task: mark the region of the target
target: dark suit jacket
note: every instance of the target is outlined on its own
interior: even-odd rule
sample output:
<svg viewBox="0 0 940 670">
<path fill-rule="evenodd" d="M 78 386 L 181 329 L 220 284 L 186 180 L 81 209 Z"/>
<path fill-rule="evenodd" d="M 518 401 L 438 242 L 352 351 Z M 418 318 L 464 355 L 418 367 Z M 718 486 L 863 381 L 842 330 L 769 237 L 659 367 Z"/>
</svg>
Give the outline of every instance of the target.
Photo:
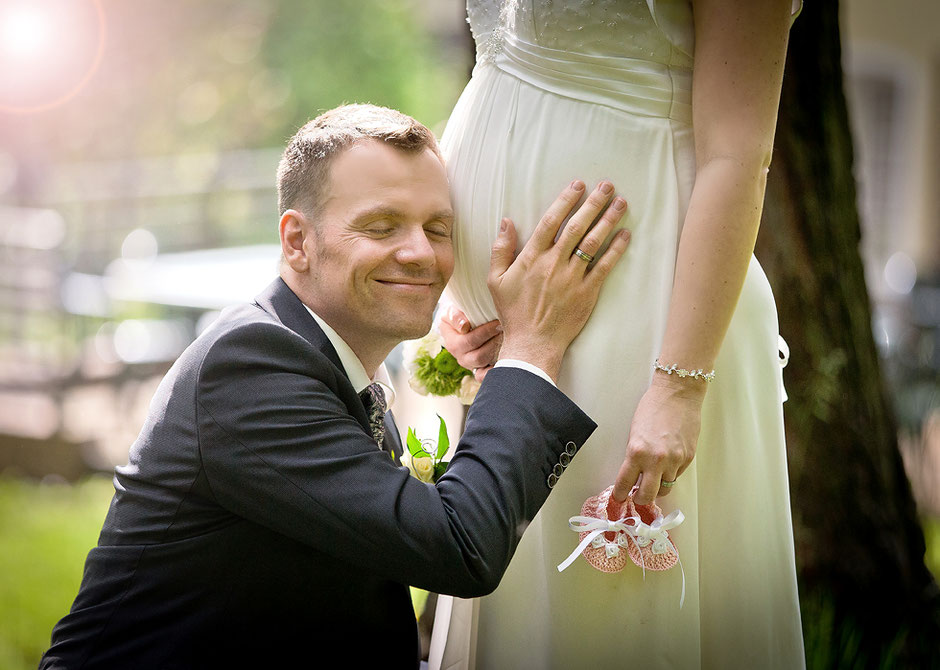
<svg viewBox="0 0 940 670">
<path fill-rule="evenodd" d="M 550 493 L 547 480 L 563 451 L 579 448 L 595 425 L 556 388 L 526 371 L 499 368 L 490 372 L 468 416 L 466 429 L 448 471 L 434 487 L 414 479 L 371 440 L 366 412 L 325 335 L 286 284 L 277 279 L 253 304 L 229 309 L 180 356 L 160 385 L 127 465 L 116 469 L 114 497 L 96 548 L 88 554 L 81 588 L 69 614 L 58 623 L 40 668 L 109 668 L 318 667 L 335 651 L 348 660 L 345 667 L 417 667 L 418 649 L 416 626 L 407 585 L 464 597 L 484 595 L 497 586 L 524 528 Z"/>
</svg>

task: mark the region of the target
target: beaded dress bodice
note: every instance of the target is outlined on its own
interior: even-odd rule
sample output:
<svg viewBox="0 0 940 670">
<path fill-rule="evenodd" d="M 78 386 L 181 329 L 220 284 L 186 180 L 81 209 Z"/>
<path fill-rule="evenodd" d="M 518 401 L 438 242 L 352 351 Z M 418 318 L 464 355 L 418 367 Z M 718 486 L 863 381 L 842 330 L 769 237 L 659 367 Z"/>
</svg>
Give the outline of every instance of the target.
<svg viewBox="0 0 940 670">
<path fill-rule="evenodd" d="M 468 0 L 468 18 L 477 47 L 477 61 L 485 62 L 492 59 L 501 48 L 503 40 L 510 38 L 541 47 L 562 52 L 596 56 L 633 58 L 676 67 L 691 67 L 693 41 L 690 3 L 686 0 L 583 0 L 560 2 L 549 0 Z"/>
</svg>

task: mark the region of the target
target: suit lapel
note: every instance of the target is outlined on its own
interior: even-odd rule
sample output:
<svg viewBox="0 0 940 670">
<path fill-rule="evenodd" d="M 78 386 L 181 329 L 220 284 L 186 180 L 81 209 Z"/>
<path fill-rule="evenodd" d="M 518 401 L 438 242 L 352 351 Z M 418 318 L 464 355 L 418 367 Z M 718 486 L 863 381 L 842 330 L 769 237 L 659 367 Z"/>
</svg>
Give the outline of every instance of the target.
<svg viewBox="0 0 940 670">
<path fill-rule="evenodd" d="M 254 300 L 259 307 L 276 316 L 285 326 L 303 337 L 323 353 L 339 370 L 348 383 L 348 374 L 344 368 L 332 344 L 300 300 L 279 276 Z M 393 415 L 390 411 L 385 415 L 386 435 L 382 446 L 383 450 L 394 454 L 395 463 L 401 466 L 400 459 L 403 449 Z M 349 383 L 356 400 L 346 401 L 351 413 L 363 427 L 368 435 L 370 431 L 367 413 L 358 395 Z"/>
<path fill-rule="evenodd" d="M 255 301 L 261 308 L 277 317 L 288 328 L 305 338 L 314 346 L 324 353 L 327 357 L 343 374 L 348 380 L 348 375 L 343 366 L 335 349 L 325 334 L 300 300 L 280 277 L 275 280 L 260 294 L 256 297 Z"/>
</svg>

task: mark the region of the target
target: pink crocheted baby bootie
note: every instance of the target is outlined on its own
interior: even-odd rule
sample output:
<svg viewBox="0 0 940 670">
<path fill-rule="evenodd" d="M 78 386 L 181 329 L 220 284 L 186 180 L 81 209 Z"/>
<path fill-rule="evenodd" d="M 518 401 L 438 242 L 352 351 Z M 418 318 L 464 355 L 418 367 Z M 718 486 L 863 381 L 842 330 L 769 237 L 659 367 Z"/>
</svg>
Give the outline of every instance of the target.
<svg viewBox="0 0 940 670">
<path fill-rule="evenodd" d="M 617 536 L 622 536 L 622 533 L 605 532 L 596 536 L 593 542 L 584 549 L 582 554 L 589 564 L 598 570 L 608 573 L 615 573 L 620 571 L 626 566 L 626 556 L 621 543 L 616 542 Z M 581 511 L 582 517 L 591 517 L 608 521 L 608 502 L 613 488 L 612 485 L 599 494 L 586 499 Z M 578 535 L 583 542 L 589 532 L 582 532 Z"/>
<path fill-rule="evenodd" d="M 678 554 L 675 544 L 668 534 L 668 530 L 680 524 L 684 518 L 678 510 L 664 518 L 661 508 L 654 502 L 648 505 L 635 505 L 632 491 L 625 503 L 625 524 L 631 527 L 632 539 L 627 546 L 627 552 L 634 564 L 645 569 L 658 571 L 667 570 L 675 566 L 678 561 Z"/>
</svg>

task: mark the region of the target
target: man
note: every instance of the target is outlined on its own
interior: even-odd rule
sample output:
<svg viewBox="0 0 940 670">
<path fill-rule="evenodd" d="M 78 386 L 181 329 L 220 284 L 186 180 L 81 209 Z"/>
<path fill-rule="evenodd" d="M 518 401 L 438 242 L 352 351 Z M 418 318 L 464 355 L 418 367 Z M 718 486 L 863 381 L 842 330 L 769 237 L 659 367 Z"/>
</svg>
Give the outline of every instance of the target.
<svg viewBox="0 0 940 670">
<path fill-rule="evenodd" d="M 252 304 L 228 310 L 184 352 L 163 381 L 127 465 L 116 470 L 114 498 L 97 546 L 89 554 L 81 588 L 70 613 L 58 623 L 41 668 L 98 668 L 320 667 L 322 659 L 340 655 L 346 667 L 417 667 L 418 642 L 407 584 L 466 597 L 482 595 L 496 587 L 518 541 L 518 531 L 538 511 L 563 466 L 595 425 L 552 385 L 563 353 L 592 310 L 602 281 L 628 244 L 620 232 L 603 255 L 597 251 L 621 215 L 611 207 L 585 235 L 608 201 L 599 191 L 590 196 L 555 242 L 556 231 L 584 193 L 579 181 L 560 195 L 515 263 L 515 233 L 507 220 L 494 250 L 491 286 L 504 323 L 501 366 L 490 372 L 468 417 L 466 430 L 448 471 L 434 487 L 415 480 L 388 453 L 402 451 L 392 420 L 382 424 L 383 398 L 371 381 L 382 376 L 382 361 L 398 342 L 427 333 L 438 298 L 453 269 L 449 188 L 433 134 L 414 120 L 388 109 L 349 105 L 322 115 L 302 128 L 290 142 L 279 169 L 281 276 Z M 577 243 L 586 255 L 600 255 L 592 270 L 574 251 Z"/>
</svg>

